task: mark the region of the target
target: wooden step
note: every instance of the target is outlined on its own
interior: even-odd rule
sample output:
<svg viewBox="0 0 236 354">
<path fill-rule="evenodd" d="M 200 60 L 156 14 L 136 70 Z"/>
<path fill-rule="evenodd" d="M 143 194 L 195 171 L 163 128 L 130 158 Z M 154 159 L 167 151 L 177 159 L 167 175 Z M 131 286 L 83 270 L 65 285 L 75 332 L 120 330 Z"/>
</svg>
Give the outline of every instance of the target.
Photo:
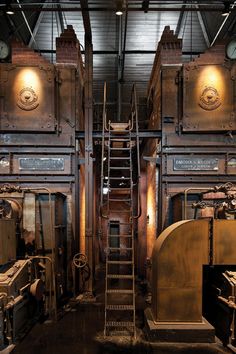
<svg viewBox="0 0 236 354">
<path fill-rule="evenodd" d="M 128 166 L 129 167 L 125 166 L 118 166 L 120 167 L 116 166 L 110 166 L 110 168 L 108 169 L 113 170 L 130 170 L 132 169 Z"/>
<path fill-rule="evenodd" d="M 116 156 L 110 156 L 110 160 L 119 160 L 117 161 L 124 160 L 129 160 L 132 158 L 129 156 L 121 156 L 123 157 L 119 156 L 118 157 Z"/>
<path fill-rule="evenodd" d="M 126 251 L 131 251 L 134 249 L 130 247 L 123 248 L 125 247 L 119 248 L 121 247 L 109 247 L 107 248 L 111 251 L 117 251 L 121 250 Z"/>
<path fill-rule="evenodd" d="M 130 238 L 134 237 L 130 234 L 120 234 L 122 235 L 118 234 L 120 235 L 108 235 L 109 238 L 116 238 L 114 237 L 119 238 L 121 237 L 122 238 Z"/>
<path fill-rule="evenodd" d="M 125 190 L 130 192 L 131 191 L 131 187 L 110 187 L 110 191 L 125 191 Z"/>
<path fill-rule="evenodd" d="M 132 294 L 132 296 L 134 292 L 133 290 L 123 289 L 109 289 L 111 290 L 106 290 L 106 293 L 111 294 Z"/>
<path fill-rule="evenodd" d="M 107 260 L 107 264 L 114 264 L 119 265 L 117 264 L 122 265 L 130 265 L 134 263 L 131 261 L 113 261 Z"/>
<path fill-rule="evenodd" d="M 130 151 L 131 150 L 130 147 L 124 147 L 126 148 L 122 147 L 110 147 L 110 150 L 116 151 L 120 151 L 120 150 L 124 151 L 128 151 L 129 150 Z"/>
<path fill-rule="evenodd" d="M 111 129 L 110 131 L 118 131 L 122 130 L 129 131 L 126 129 L 130 128 L 130 124 L 129 120 L 128 122 L 111 122 L 110 120 L 109 125 Z"/>
<path fill-rule="evenodd" d="M 131 139 L 127 138 L 114 137 L 110 138 L 110 141 L 113 142 L 130 142 L 130 140 Z"/>
<path fill-rule="evenodd" d="M 127 210 L 117 209 L 113 209 L 111 207 L 109 211 L 111 212 L 118 213 L 130 213 L 133 211 L 131 209 Z"/>
<path fill-rule="evenodd" d="M 129 275 L 115 274 L 107 274 L 107 278 L 110 279 L 133 279 L 134 277 L 133 275 Z"/>
<path fill-rule="evenodd" d="M 129 321 L 107 321 L 106 326 L 107 327 L 134 327 L 134 323 Z"/>
<path fill-rule="evenodd" d="M 135 309 L 133 305 L 107 305 L 106 308 L 108 310 L 117 310 L 121 311 L 126 310 L 133 310 Z"/>
<path fill-rule="evenodd" d="M 110 180 L 121 180 L 119 181 L 127 180 L 131 181 L 131 177 L 122 177 L 124 178 L 120 177 L 114 177 L 116 176 L 112 177 L 109 177 Z"/>
</svg>

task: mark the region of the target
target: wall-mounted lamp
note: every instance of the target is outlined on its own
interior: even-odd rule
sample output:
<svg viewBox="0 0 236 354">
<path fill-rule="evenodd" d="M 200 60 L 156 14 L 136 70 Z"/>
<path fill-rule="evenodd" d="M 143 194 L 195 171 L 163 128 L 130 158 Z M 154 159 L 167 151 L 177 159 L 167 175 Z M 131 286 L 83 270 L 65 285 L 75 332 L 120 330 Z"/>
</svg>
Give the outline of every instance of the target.
<svg viewBox="0 0 236 354">
<path fill-rule="evenodd" d="M 103 187 L 103 193 L 104 195 L 108 194 L 109 188 L 107 187 Z"/>
<path fill-rule="evenodd" d="M 14 15 L 14 11 L 10 4 L 9 3 L 6 7 L 6 14 L 10 15 Z"/>
<path fill-rule="evenodd" d="M 123 14 L 125 7 L 125 0 L 117 0 L 116 3 L 116 15 L 119 16 L 123 15 Z"/>
<path fill-rule="evenodd" d="M 147 216 L 147 224 L 149 224 L 150 220 L 150 216 L 148 214 Z"/>
<path fill-rule="evenodd" d="M 229 15 L 230 13 L 230 2 L 228 1 L 224 1 L 223 4 L 224 4 L 224 8 L 221 15 L 225 17 Z"/>
<path fill-rule="evenodd" d="M 149 6 L 149 0 L 143 0 L 142 5 L 142 9 L 146 14 L 148 12 Z"/>
</svg>

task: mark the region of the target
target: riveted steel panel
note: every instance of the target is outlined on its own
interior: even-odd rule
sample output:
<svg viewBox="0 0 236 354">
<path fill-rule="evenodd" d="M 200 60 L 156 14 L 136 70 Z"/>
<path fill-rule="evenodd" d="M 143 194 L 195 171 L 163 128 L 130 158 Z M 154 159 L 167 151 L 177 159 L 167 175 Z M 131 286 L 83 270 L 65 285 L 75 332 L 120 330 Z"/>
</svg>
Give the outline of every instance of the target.
<svg viewBox="0 0 236 354">
<path fill-rule="evenodd" d="M 49 64 L 48 65 L 32 66 L 18 66 L 10 64 L 1 65 L 0 72 L 0 84 L 1 88 L 0 97 L 1 101 L 0 108 L 0 131 L 54 131 L 55 127 L 54 98 L 54 66 Z"/>
<path fill-rule="evenodd" d="M 155 321 L 172 322 L 202 322 L 202 266 L 209 263 L 209 219 L 203 219 L 201 220 L 188 220 L 180 221 L 166 228 L 157 239 L 154 244 L 152 256 L 152 312 Z"/>
<path fill-rule="evenodd" d="M 57 175 L 67 175 L 71 174 L 71 155 L 42 155 L 38 154 L 36 155 L 32 155 L 27 154 L 23 155 L 13 154 L 12 171 L 13 174 L 19 174 L 23 175 L 27 174 L 36 175 L 34 174 L 41 175 L 46 175 L 50 174 Z"/>
<path fill-rule="evenodd" d="M 9 174 L 10 172 L 10 160 L 9 155 L 1 154 L 0 157 L 0 174 Z"/>
<path fill-rule="evenodd" d="M 225 174 L 225 155 L 216 155 L 194 154 L 176 154 L 174 155 L 167 155 L 167 173 L 169 174 L 182 175 L 180 174 L 191 175 L 203 174 L 212 175 Z"/>
<path fill-rule="evenodd" d="M 15 223 L 14 219 L 1 219 L 0 222 L 0 265 L 2 265 L 10 261 L 11 260 L 15 260 L 16 258 L 16 246 L 15 227 Z"/>
<path fill-rule="evenodd" d="M 223 265 L 235 265 L 236 261 L 235 260 L 235 252 L 236 240 L 235 236 L 236 224 L 236 220 L 214 220 L 213 225 L 213 264 L 218 265 L 216 264 Z"/>
<path fill-rule="evenodd" d="M 185 65 L 183 71 L 184 84 L 183 93 L 183 122 L 182 120 L 183 131 L 187 132 L 194 131 L 223 131 L 236 130 L 234 88 L 235 85 L 233 72 L 230 67 L 228 67 L 221 65 Z"/>
<path fill-rule="evenodd" d="M 228 155 L 227 164 L 227 173 L 230 175 L 235 175 L 236 173 L 236 154 L 230 154 Z"/>
</svg>

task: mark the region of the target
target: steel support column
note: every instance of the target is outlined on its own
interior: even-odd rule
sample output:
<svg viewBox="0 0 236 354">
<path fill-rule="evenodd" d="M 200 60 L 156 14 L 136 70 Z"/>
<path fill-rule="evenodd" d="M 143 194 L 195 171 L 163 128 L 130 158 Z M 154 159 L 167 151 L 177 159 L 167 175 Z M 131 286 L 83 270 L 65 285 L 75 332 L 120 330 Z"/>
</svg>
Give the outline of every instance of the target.
<svg viewBox="0 0 236 354">
<path fill-rule="evenodd" d="M 88 258 L 88 262 L 91 273 L 91 275 L 87 283 L 87 291 L 92 293 L 93 287 L 93 271 L 94 265 L 93 258 L 93 247 L 94 219 L 93 198 L 94 200 L 93 191 L 93 148 L 93 138 L 92 134 L 93 130 L 93 119 L 92 96 L 92 74 L 93 70 L 92 55 L 92 44 L 88 42 L 85 45 L 85 241 L 86 253 Z"/>
<path fill-rule="evenodd" d="M 87 10 L 88 6 L 87 0 L 80 0 L 80 5 L 81 5 L 83 21 L 85 32 L 85 118 L 85 188 L 85 250 L 88 260 L 88 264 L 91 274 L 84 290 L 92 295 L 93 289 L 94 258 L 94 251 L 93 253 L 94 245 L 94 189 L 93 166 L 93 105 L 92 101 L 93 95 L 92 89 L 93 77 L 93 54 L 92 37 L 89 13 Z"/>
</svg>

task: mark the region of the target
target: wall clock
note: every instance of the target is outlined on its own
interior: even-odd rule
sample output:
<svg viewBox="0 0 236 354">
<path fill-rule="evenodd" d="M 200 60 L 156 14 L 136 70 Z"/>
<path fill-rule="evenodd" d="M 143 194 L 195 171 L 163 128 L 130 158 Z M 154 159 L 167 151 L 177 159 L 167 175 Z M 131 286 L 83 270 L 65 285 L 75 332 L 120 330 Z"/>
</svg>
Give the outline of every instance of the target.
<svg viewBox="0 0 236 354">
<path fill-rule="evenodd" d="M 236 38 L 233 39 L 232 38 L 228 44 L 227 43 L 226 50 L 226 54 L 229 59 L 236 59 Z"/>
<path fill-rule="evenodd" d="M 0 58 L 1 60 L 5 60 L 9 55 L 10 54 L 10 50 L 8 44 L 2 40 L 0 40 Z"/>
</svg>

